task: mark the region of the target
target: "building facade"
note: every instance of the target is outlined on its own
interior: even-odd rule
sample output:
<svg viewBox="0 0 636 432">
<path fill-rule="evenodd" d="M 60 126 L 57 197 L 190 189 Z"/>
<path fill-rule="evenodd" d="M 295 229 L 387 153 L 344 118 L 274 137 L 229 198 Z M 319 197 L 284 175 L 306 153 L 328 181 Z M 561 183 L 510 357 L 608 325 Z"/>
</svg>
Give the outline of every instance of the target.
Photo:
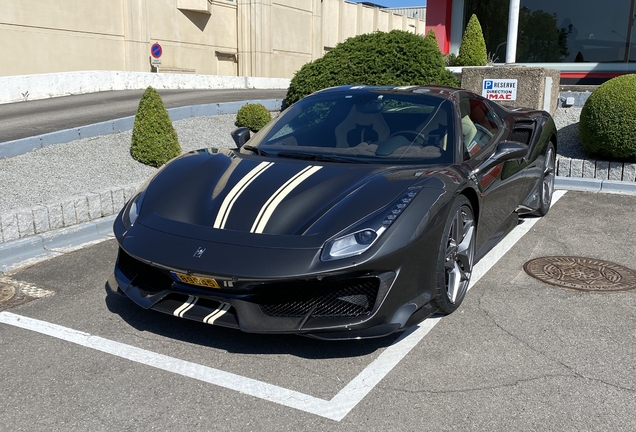
<svg viewBox="0 0 636 432">
<path fill-rule="evenodd" d="M 88 70 L 114 70 L 148 72 L 152 70 L 150 48 L 153 43 L 160 43 L 163 49 L 160 72 L 289 78 L 304 64 L 322 56 L 325 52 L 349 37 L 378 30 L 387 31 L 397 29 L 425 34 L 424 18 L 411 18 L 374 7 L 340 0 L 102 0 L 98 1 L 76 0 L 4 0 L 0 12 L 0 38 L 3 42 L 5 61 L 0 62 L 0 76 Z"/>
<path fill-rule="evenodd" d="M 458 52 L 463 30 L 472 14 L 476 14 L 481 24 L 489 55 L 497 62 L 504 62 L 510 49 L 508 34 L 511 2 L 517 7 L 518 25 L 515 61 L 522 64 L 541 65 L 561 70 L 562 81 L 585 84 L 596 83 L 620 74 L 636 72 L 636 35 L 633 31 L 636 0 L 607 0 L 603 2 L 592 0 L 472 0 L 438 0 L 429 2 L 427 10 L 427 22 L 429 27 L 434 29 L 443 52 Z"/>
</svg>

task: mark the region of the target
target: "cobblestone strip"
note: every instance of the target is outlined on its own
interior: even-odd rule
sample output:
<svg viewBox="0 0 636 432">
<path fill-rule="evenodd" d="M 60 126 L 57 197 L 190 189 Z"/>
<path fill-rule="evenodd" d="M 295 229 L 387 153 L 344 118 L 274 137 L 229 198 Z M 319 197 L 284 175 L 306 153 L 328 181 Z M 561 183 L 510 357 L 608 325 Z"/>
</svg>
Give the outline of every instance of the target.
<svg viewBox="0 0 636 432">
<path fill-rule="evenodd" d="M 95 192 L 65 200 L 60 203 L 51 204 L 44 206 L 37 206 L 30 209 L 22 209 L 12 213 L 0 214 L 0 244 L 62 228 L 69 227 L 116 214 L 133 195 L 139 185 L 116 186 L 110 189 Z"/>
<path fill-rule="evenodd" d="M 636 182 L 636 163 L 628 163 L 601 161 L 586 159 L 573 159 L 562 156 L 557 156 L 557 176 L 576 178 L 586 178 L 604 180 L 632 182 Z"/>
</svg>

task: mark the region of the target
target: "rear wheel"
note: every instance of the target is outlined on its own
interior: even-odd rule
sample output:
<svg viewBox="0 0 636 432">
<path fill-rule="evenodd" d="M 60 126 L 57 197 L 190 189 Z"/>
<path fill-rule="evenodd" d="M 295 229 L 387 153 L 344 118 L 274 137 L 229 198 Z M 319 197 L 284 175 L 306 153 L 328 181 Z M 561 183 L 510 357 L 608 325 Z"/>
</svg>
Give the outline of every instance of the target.
<svg viewBox="0 0 636 432">
<path fill-rule="evenodd" d="M 457 309 L 463 300 L 468 289 L 474 261 L 476 226 L 472 207 L 468 199 L 462 194 L 454 203 L 445 226 L 438 253 L 437 274 L 437 292 L 434 302 L 443 313 L 450 313 Z"/>
<path fill-rule="evenodd" d="M 545 216 L 549 211 L 553 195 L 555 178 L 556 154 L 553 143 L 550 142 L 546 151 L 544 166 L 541 182 L 540 193 L 540 205 L 536 212 L 536 215 L 541 216 Z"/>
</svg>

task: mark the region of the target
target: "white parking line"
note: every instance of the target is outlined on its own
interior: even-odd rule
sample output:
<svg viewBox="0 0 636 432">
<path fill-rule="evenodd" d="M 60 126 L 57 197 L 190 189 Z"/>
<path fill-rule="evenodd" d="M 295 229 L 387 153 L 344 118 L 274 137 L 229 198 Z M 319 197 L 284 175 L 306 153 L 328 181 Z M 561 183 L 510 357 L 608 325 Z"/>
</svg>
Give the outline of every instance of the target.
<svg viewBox="0 0 636 432">
<path fill-rule="evenodd" d="M 146 350 L 47 322 L 6 312 L 0 312 L 0 323 L 6 324 L 33 331 L 163 370 L 219 386 L 337 421 L 342 420 L 435 326 L 442 318 L 429 318 L 419 325 L 404 332 L 401 336 L 330 400 L 326 400 L 253 379 Z M 527 219 L 513 230 L 474 267 L 469 289 L 480 280 L 482 276 L 532 228 L 539 218 Z M 556 191 L 553 198 L 553 204 L 564 195 L 566 191 Z"/>
</svg>

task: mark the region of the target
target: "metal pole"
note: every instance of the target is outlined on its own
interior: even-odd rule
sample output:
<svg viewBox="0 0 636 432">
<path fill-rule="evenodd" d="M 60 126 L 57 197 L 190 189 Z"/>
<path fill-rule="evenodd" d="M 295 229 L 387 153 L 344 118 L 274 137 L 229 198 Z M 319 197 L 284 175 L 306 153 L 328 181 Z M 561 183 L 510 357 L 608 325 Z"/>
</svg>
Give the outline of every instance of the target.
<svg viewBox="0 0 636 432">
<path fill-rule="evenodd" d="M 633 0 L 631 2 L 629 19 L 628 22 L 628 28 L 626 40 L 626 48 L 624 58 L 624 62 L 629 62 L 630 60 L 632 32 L 634 21 L 635 1 Z"/>
<path fill-rule="evenodd" d="M 518 27 L 520 4 L 520 0 L 511 0 L 510 3 L 509 12 L 508 31 L 507 40 L 506 63 L 515 63 L 516 61 L 517 38 L 518 32 Z"/>
</svg>

